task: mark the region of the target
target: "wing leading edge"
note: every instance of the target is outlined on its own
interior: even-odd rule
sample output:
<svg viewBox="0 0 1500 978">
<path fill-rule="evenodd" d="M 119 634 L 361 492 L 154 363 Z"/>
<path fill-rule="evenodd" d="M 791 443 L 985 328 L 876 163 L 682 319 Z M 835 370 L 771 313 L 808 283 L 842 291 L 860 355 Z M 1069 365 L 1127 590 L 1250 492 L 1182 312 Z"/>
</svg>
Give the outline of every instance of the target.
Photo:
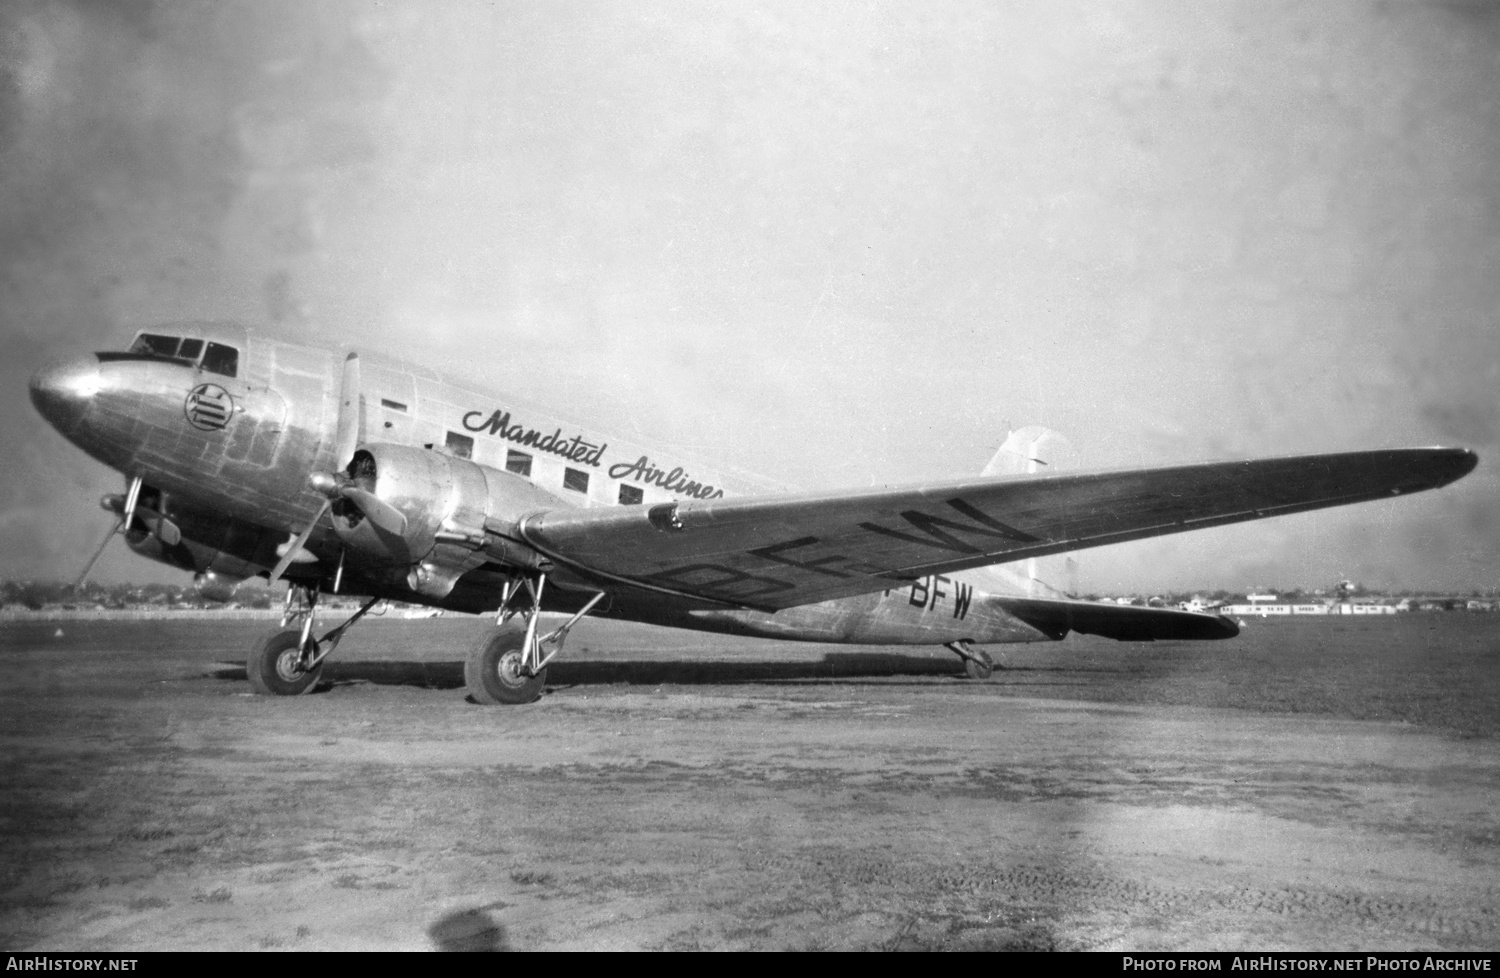
<svg viewBox="0 0 1500 978">
<path fill-rule="evenodd" d="M 524 518 L 519 530 L 526 541 L 559 562 L 602 579 L 739 606 L 774 610 L 877 590 L 923 576 L 1232 523 L 1412 493 L 1445 485 L 1472 471 L 1478 456 L 1463 449 L 1421 448 L 1222 462 L 1142 470 L 948 481 L 902 488 L 733 498 L 592 510 L 550 510 Z"/>
</svg>

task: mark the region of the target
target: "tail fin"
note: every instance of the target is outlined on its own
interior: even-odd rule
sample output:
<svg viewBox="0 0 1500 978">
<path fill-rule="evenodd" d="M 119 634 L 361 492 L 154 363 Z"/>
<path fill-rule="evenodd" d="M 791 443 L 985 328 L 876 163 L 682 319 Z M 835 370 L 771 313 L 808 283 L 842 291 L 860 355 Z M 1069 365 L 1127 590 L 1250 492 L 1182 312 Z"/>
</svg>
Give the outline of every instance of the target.
<svg viewBox="0 0 1500 978">
<path fill-rule="evenodd" d="M 980 474 L 986 476 L 1019 475 L 1054 472 L 1076 467 L 1076 452 L 1069 439 L 1055 431 L 1041 426 L 1029 426 L 1009 433 L 999 450 Z"/>
<path fill-rule="evenodd" d="M 1030 426 L 1009 432 L 1003 444 L 981 473 L 985 476 L 1047 474 L 1077 468 L 1077 454 L 1071 442 L 1062 434 L 1042 426 Z M 1031 559 L 1025 562 L 1025 587 L 1028 596 L 1037 597 L 1073 596 L 1077 591 L 1077 560 L 1068 554 Z"/>
</svg>

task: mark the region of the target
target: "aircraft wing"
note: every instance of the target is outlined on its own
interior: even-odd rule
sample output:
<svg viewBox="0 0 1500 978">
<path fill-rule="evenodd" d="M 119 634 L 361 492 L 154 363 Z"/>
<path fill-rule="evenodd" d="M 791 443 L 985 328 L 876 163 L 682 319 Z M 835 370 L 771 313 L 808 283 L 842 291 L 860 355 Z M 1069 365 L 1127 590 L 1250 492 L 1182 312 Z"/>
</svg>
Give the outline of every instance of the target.
<svg viewBox="0 0 1500 978">
<path fill-rule="evenodd" d="M 1332 506 L 1402 495 L 1445 485 L 1473 470 L 1478 457 L 1463 449 L 1426 448 L 1221 462 L 1142 470 L 958 480 L 898 488 L 679 501 L 653 505 L 537 512 L 521 521 L 520 536 L 554 560 L 598 579 L 743 607 L 773 610 L 889 588 L 922 576 Z"/>
</svg>

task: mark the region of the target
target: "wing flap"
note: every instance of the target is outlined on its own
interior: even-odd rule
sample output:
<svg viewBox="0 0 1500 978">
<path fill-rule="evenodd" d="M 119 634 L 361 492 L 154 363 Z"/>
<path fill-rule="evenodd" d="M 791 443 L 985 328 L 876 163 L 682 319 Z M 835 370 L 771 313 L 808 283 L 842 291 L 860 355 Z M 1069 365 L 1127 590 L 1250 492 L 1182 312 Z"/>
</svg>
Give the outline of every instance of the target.
<svg viewBox="0 0 1500 978">
<path fill-rule="evenodd" d="M 1450 483 L 1473 469 L 1478 457 L 1464 449 L 1394 450 L 1213 463 L 1144 470 L 957 480 L 902 488 L 735 498 L 589 510 L 551 510 L 526 517 L 519 530 L 526 541 L 555 560 L 585 571 L 659 590 L 770 611 L 884 588 L 921 576 L 1420 491 Z"/>
</svg>

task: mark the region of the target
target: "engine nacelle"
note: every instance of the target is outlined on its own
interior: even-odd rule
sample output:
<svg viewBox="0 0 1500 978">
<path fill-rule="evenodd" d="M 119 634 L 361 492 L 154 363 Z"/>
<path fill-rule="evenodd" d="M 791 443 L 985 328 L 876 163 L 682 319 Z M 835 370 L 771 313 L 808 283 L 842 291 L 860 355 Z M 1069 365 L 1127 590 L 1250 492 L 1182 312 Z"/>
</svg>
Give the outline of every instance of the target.
<svg viewBox="0 0 1500 978">
<path fill-rule="evenodd" d="M 539 566 L 545 558 L 505 534 L 518 517 L 537 510 L 558 507 L 560 500 L 514 474 L 427 449 L 384 443 L 361 445 L 345 472 L 351 481 L 399 511 L 406 519 L 404 531 L 396 535 L 372 523 L 352 500 L 341 499 L 332 506 L 332 525 L 346 547 L 373 563 L 409 568 L 408 583 L 417 592 L 434 597 L 445 596 L 463 573 L 490 559 L 530 567 Z"/>
<path fill-rule="evenodd" d="M 201 598 L 219 603 L 227 603 L 234 599 L 239 585 L 243 582 L 244 578 L 224 576 L 212 569 L 198 573 L 194 578 L 193 583 L 195 591 Z"/>
<path fill-rule="evenodd" d="M 169 546 L 155 535 L 141 528 L 133 527 L 125 535 L 126 546 L 136 554 L 183 570 L 197 572 L 204 555 L 200 555 L 192 542 L 182 542 L 175 546 Z"/>
<path fill-rule="evenodd" d="M 279 537 L 260 526 L 212 512 L 183 507 L 152 486 L 144 486 L 134 518 L 124 534 L 126 545 L 137 555 L 194 573 L 208 582 L 209 592 L 203 595 L 217 601 L 216 594 L 257 573 L 266 562 L 275 560 L 274 546 Z M 110 494 L 101 499 L 101 507 L 117 516 L 123 516 L 124 495 Z"/>
</svg>

